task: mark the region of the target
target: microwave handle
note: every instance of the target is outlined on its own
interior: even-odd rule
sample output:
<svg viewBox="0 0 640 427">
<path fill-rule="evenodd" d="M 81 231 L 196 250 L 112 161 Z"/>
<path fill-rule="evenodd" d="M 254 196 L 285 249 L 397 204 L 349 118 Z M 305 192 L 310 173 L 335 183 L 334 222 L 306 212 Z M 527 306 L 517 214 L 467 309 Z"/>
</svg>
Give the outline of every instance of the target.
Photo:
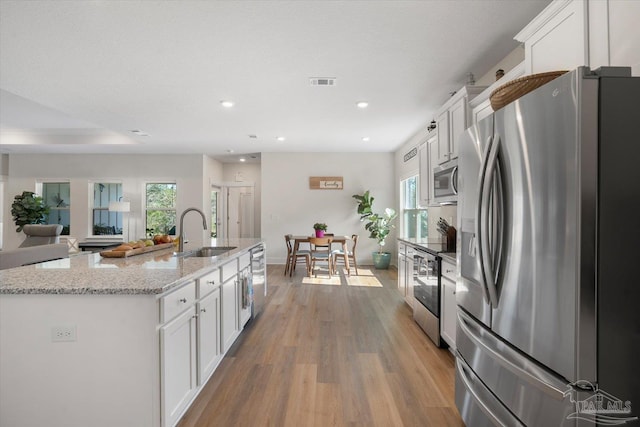
<svg viewBox="0 0 640 427">
<path fill-rule="evenodd" d="M 451 176 L 451 182 L 452 188 L 454 195 L 458 195 L 457 184 L 458 166 L 455 166 L 453 169 Z"/>
</svg>

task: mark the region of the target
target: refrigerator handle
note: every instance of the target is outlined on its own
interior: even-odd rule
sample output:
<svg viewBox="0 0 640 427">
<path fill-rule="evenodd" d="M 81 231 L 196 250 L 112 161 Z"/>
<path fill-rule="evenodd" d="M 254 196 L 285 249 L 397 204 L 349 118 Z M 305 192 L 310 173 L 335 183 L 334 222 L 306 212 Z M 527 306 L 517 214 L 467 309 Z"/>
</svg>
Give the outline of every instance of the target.
<svg viewBox="0 0 640 427">
<path fill-rule="evenodd" d="M 479 202 L 479 227 L 481 232 L 480 247 L 480 260 L 490 303 L 493 308 L 497 308 L 498 304 L 498 298 L 493 267 L 493 261 L 494 257 L 491 251 L 491 243 L 488 237 L 490 219 L 490 204 L 491 198 L 489 195 L 493 185 L 494 174 L 496 169 L 500 140 L 499 138 L 493 138 L 493 142 L 488 149 L 486 167 L 482 181 L 482 188 L 481 199 Z M 497 213 L 493 212 L 494 216 Z"/>
<path fill-rule="evenodd" d="M 485 198 L 484 189 L 484 185 L 488 161 L 493 141 L 493 137 L 491 135 L 487 140 L 486 146 L 487 148 L 482 160 L 479 176 L 478 185 L 478 198 L 475 222 L 475 240 L 476 246 L 483 278 L 482 289 L 483 295 L 486 303 L 491 305 L 490 295 L 487 287 L 484 270 L 485 270 L 482 250 L 483 242 L 485 238 L 484 233 L 485 231 L 482 226 L 483 208 Z"/>
<path fill-rule="evenodd" d="M 458 166 L 455 166 L 453 169 L 451 176 L 451 178 L 453 193 L 458 196 L 457 182 L 458 170 Z"/>
</svg>

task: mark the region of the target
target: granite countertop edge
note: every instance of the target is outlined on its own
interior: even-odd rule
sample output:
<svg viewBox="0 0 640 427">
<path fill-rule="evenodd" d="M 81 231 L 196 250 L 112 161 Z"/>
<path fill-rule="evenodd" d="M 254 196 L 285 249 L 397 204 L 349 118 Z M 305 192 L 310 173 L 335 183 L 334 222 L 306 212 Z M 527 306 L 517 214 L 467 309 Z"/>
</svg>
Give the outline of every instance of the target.
<svg viewBox="0 0 640 427">
<path fill-rule="evenodd" d="M 0 296 L 5 295 L 139 295 L 158 296 L 174 290 L 220 267 L 265 241 L 261 239 L 237 239 L 225 242 L 225 246 L 237 246 L 237 248 L 217 257 L 174 257 L 172 249 L 161 250 L 127 258 L 103 258 L 96 253 L 0 271 Z M 174 268 L 165 266 L 155 269 L 148 267 L 154 264 L 157 257 L 162 257 L 164 262 L 174 263 Z M 64 267 L 56 268 L 59 263 L 64 263 Z"/>
</svg>

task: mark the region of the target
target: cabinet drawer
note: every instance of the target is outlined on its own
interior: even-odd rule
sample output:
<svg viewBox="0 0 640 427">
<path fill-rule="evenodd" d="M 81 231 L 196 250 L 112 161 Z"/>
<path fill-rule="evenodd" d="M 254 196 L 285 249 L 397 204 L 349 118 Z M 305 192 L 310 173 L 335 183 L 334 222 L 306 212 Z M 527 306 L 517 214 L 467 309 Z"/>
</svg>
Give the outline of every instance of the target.
<svg viewBox="0 0 640 427">
<path fill-rule="evenodd" d="M 197 281 L 197 298 L 199 299 L 207 295 L 219 287 L 221 283 L 220 276 L 220 270 L 216 268 L 215 270 L 201 277 Z"/>
<path fill-rule="evenodd" d="M 221 268 L 222 274 L 221 272 L 222 281 L 223 283 L 230 279 L 232 277 L 236 275 L 238 271 L 238 268 L 237 259 L 234 259 L 234 260 L 222 266 Z"/>
<path fill-rule="evenodd" d="M 443 258 L 441 265 L 442 271 L 442 276 L 454 282 L 455 284 L 456 276 L 456 265 L 447 261 L 446 262 Z"/>
<path fill-rule="evenodd" d="M 161 323 L 165 323 L 193 305 L 196 299 L 196 291 L 195 282 L 189 282 L 188 284 L 161 298 Z"/>
<path fill-rule="evenodd" d="M 248 253 L 241 255 L 239 258 L 239 270 L 241 270 L 249 266 L 251 261 L 250 253 Z"/>
</svg>

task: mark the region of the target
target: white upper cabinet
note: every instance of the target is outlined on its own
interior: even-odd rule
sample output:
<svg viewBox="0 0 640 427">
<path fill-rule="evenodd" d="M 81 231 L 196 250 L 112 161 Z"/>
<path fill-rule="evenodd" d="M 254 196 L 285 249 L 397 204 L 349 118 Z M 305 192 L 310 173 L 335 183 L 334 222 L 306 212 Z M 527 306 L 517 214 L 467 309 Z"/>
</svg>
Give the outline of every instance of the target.
<svg viewBox="0 0 640 427">
<path fill-rule="evenodd" d="M 465 86 L 457 92 L 439 109 L 436 115 L 436 123 L 438 154 L 438 163 L 441 164 L 458 157 L 458 140 L 467 127 L 471 124 L 471 118 L 469 105 L 469 101 L 473 99 L 484 90 L 487 86 Z"/>
<path fill-rule="evenodd" d="M 593 69 L 603 66 L 631 66 L 634 75 L 640 75 L 640 28 L 637 24 L 637 19 L 640 14 L 640 1 L 599 0 L 554 0 L 514 38 L 525 45 L 525 75 L 558 70 L 570 70 L 583 65 L 589 66 Z"/>
</svg>

